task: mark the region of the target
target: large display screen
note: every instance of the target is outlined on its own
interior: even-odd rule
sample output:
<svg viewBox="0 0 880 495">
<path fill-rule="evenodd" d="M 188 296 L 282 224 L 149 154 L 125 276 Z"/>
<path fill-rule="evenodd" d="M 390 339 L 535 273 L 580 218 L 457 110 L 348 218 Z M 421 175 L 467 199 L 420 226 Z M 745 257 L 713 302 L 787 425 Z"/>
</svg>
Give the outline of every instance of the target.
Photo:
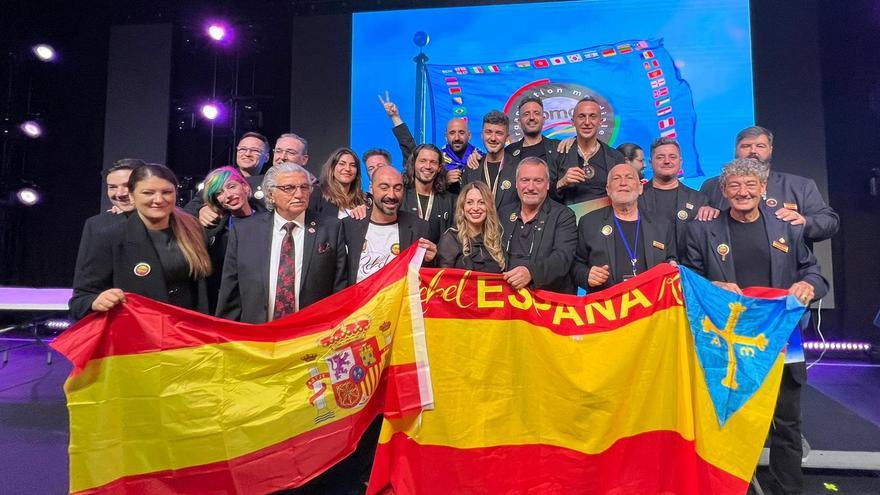
<svg viewBox="0 0 880 495">
<path fill-rule="evenodd" d="M 480 132 L 482 116 L 491 109 L 503 110 L 511 119 L 510 138 L 513 142 L 521 137 L 516 119 L 518 101 L 531 94 L 542 99 L 545 108 L 545 136 L 562 138 L 575 135 L 569 119 L 575 102 L 588 94 L 600 101 L 604 119 L 599 137 L 613 146 L 632 141 L 647 150 L 653 139 L 663 136 L 674 137 L 681 143 L 685 183 L 698 188 L 704 179 L 718 174 L 721 166 L 732 158 L 735 132 L 754 123 L 754 107 L 748 1 L 735 0 L 689 0 L 649 1 L 589 0 L 581 1 L 354 13 L 352 41 L 351 144 L 360 153 L 377 146 L 391 151 L 396 166 L 403 165 L 389 121 L 378 98 L 388 93 L 416 138 L 443 146 L 446 123 L 451 118 L 468 118 L 473 144 L 481 148 Z"/>
</svg>

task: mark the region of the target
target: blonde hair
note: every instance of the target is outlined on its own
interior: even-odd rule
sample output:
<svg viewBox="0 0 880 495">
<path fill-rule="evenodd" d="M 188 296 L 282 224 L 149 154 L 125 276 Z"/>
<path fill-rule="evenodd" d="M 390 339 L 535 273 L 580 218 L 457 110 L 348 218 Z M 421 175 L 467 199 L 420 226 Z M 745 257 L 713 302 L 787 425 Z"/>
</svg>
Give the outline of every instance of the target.
<svg viewBox="0 0 880 495">
<path fill-rule="evenodd" d="M 486 205 L 486 218 L 478 235 L 483 234 L 483 243 L 490 255 L 498 264 L 503 271 L 506 263 L 502 247 L 502 229 L 495 205 L 493 195 L 485 183 L 477 181 L 463 186 L 456 202 L 455 221 L 458 238 L 462 246 L 462 253 L 466 256 L 470 256 L 471 241 L 474 237 L 470 235 L 470 224 L 464 212 L 467 194 L 472 190 L 478 190 Z"/>
<path fill-rule="evenodd" d="M 356 153 L 352 150 L 348 148 L 340 148 L 334 151 L 322 167 L 321 182 L 321 188 L 322 196 L 329 202 L 339 208 L 346 209 L 350 209 L 367 203 L 367 199 L 361 187 L 361 180 L 360 161 Z M 345 154 L 351 155 L 355 164 L 355 178 L 351 184 L 347 192 L 344 186 L 334 177 L 334 170 L 336 165 Z"/>
</svg>

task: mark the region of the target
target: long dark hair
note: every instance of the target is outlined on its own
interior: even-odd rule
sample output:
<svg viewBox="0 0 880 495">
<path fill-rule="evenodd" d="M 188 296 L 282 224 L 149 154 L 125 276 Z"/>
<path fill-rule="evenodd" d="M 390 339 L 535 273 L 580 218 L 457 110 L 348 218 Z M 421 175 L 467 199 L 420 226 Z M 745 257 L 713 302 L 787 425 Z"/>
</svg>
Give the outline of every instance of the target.
<svg viewBox="0 0 880 495">
<path fill-rule="evenodd" d="M 433 189 L 435 193 L 443 193 L 447 188 L 447 174 L 442 152 L 438 147 L 433 144 L 428 143 L 419 145 L 415 148 L 406 162 L 404 167 L 404 171 L 402 180 L 405 187 L 413 187 L 416 181 L 415 174 L 415 161 L 419 154 L 423 150 L 429 150 L 437 154 L 439 162 L 439 169 L 433 183 Z"/>
<path fill-rule="evenodd" d="M 327 201 L 340 208 L 346 209 L 350 209 L 366 203 L 366 196 L 362 189 L 361 182 L 361 172 L 360 161 L 356 153 L 349 148 L 342 147 L 334 151 L 322 167 L 321 178 L 321 191 L 323 196 Z M 352 155 L 355 165 L 355 177 L 346 193 L 344 186 L 334 177 L 334 170 L 336 165 L 344 154 Z"/>
<path fill-rule="evenodd" d="M 175 240 L 180 248 L 189 266 L 190 275 L 195 278 L 203 278 L 211 273 L 212 267 L 205 243 L 204 231 L 198 220 L 181 209 L 175 207 L 170 216 L 170 223 Z M 130 176 L 128 185 L 129 189 L 133 194 L 138 183 L 152 177 L 157 177 L 173 184 L 176 190 L 179 184 L 175 174 L 164 165 L 152 163 L 140 166 L 134 169 Z"/>
</svg>

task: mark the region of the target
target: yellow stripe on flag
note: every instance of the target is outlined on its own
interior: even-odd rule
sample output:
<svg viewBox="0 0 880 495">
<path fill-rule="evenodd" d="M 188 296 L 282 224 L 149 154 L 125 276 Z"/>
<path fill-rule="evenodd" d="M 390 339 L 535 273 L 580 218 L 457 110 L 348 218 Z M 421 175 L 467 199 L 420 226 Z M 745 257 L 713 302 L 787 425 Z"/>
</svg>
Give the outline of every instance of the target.
<svg viewBox="0 0 880 495">
<path fill-rule="evenodd" d="M 308 401 L 314 392 L 306 383 L 316 374 L 331 371 L 324 359 L 335 352 L 318 342 L 330 333 L 326 332 L 275 343 L 242 341 L 140 354 L 115 356 L 89 361 L 84 370 L 65 383 L 71 420 L 71 442 L 70 449 L 71 493 L 103 485 L 122 477 L 200 465 L 230 459 L 265 448 L 317 428 L 318 409 Z M 380 349 L 390 344 L 394 331 L 412 327 L 409 300 L 404 297 L 407 279 L 401 279 L 385 288 L 343 322 L 356 321 L 366 316 L 372 323 L 365 336 L 376 337 Z M 343 409 L 335 404 L 328 377 L 325 404 L 335 415 L 321 426 L 359 412 L 361 407 Z M 382 366 L 387 365 L 388 355 L 382 355 Z M 385 328 L 379 328 L 384 321 L 392 322 Z"/>
</svg>

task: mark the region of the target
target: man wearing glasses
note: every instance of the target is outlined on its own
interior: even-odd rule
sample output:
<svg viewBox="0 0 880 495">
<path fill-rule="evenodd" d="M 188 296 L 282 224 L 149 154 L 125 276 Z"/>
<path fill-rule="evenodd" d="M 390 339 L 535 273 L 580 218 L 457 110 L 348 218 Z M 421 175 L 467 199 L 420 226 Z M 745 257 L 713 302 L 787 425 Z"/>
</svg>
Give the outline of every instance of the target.
<svg viewBox="0 0 880 495">
<path fill-rule="evenodd" d="M 264 176 L 262 186 L 266 194 L 264 200 L 268 211 L 235 221 L 228 241 L 217 307 L 216 316 L 236 321 L 256 324 L 282 318 L 345 288 L 348 282 L 345 241 L 339 220 L 333 217 L 320 217 L 307 210 L 315 178 L 298 163 L 282 163 L 273 165 Z"/>
<path fill-rule="evenodd" d="M 241 137 L 236 148 L 236 166 L 241 174 L 245 177 L 253 192 L 254 198 L 260 200 L 255 203 L 258 211 L 266 211 L 263 205 L 262 178 L 262 169 L 269 157 L 269 143 L 267 138 L 261 134 L 254 132 L 248 132 Z M 221 213 L 205 203 L 199 191 L 183 209 L 198 218 L 202 226 L 209 229 L 215 227 L 222 217 Z"/>
</svg>

